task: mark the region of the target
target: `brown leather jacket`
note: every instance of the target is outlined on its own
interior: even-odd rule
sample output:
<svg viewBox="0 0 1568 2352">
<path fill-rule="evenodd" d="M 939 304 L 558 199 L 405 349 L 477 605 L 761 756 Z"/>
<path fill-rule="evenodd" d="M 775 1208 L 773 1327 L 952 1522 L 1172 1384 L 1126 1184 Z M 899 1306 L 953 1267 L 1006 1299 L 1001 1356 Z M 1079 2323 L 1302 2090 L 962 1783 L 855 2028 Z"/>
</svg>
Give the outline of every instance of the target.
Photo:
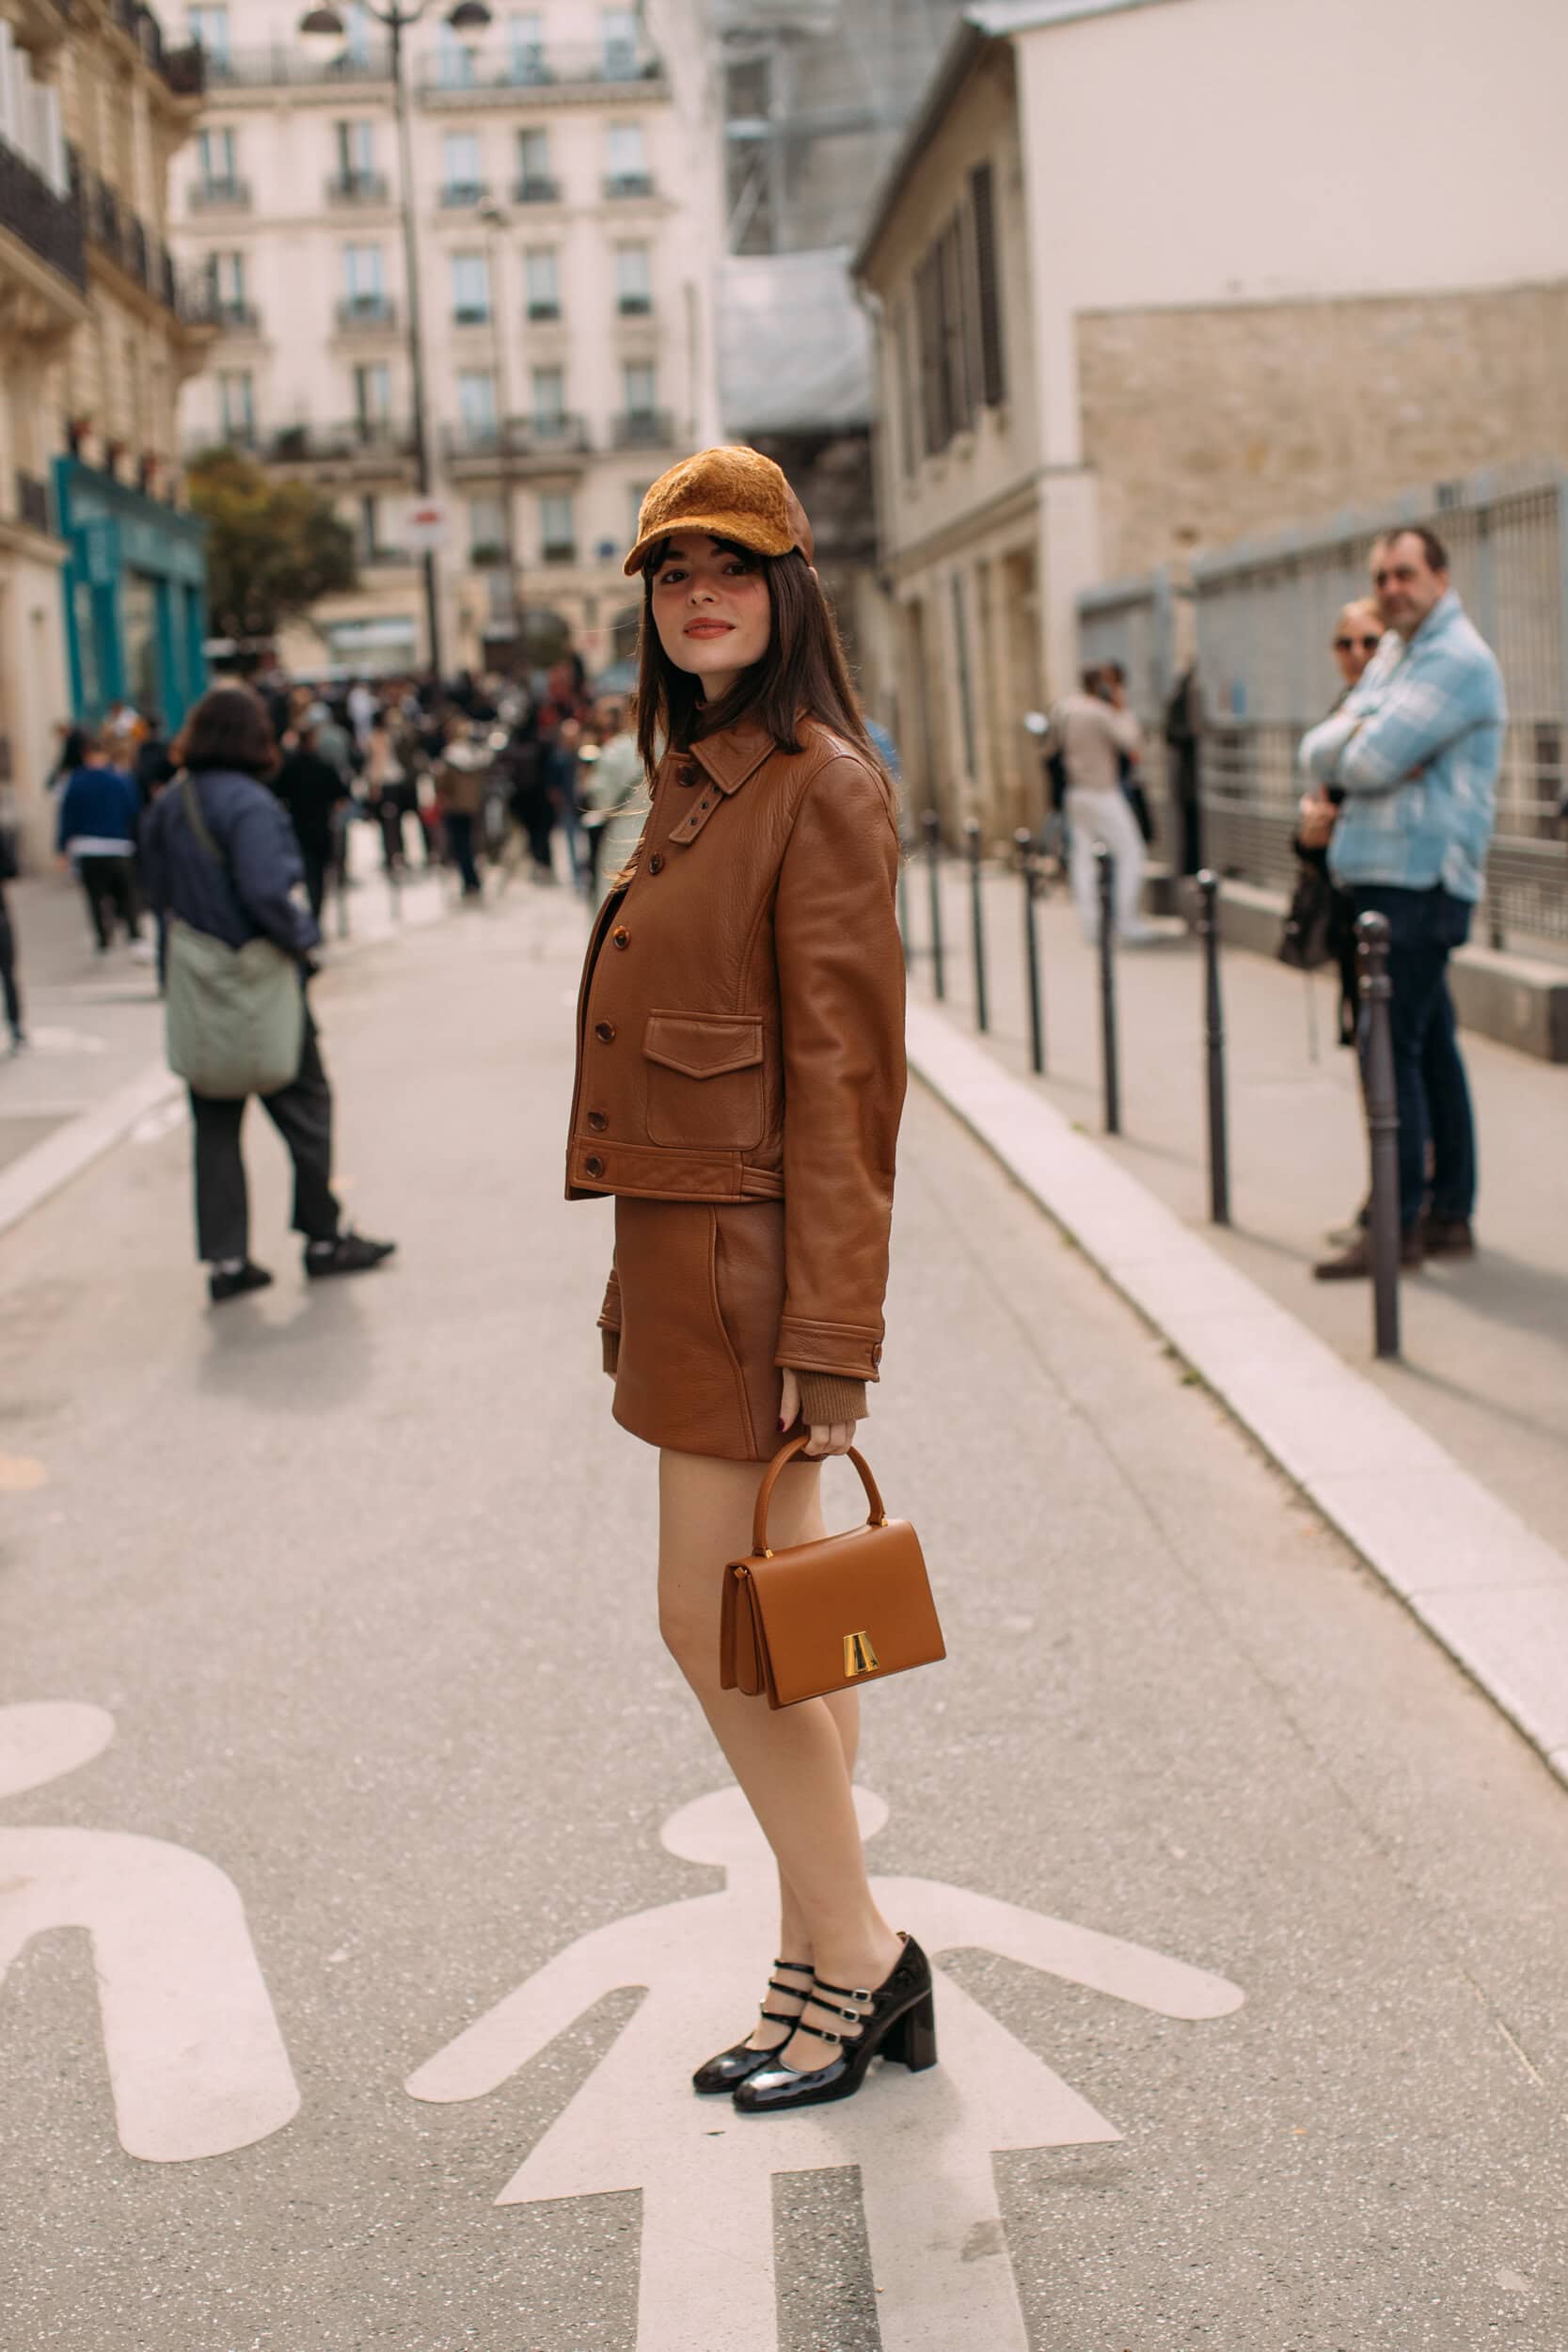
<svg viewBox="0 0 1568 2352">
<path fill-rule="evenodd" d="M 895 912 L 899 844 L 891 791 L 883 775 L 819 723 L 804 721 L 799 755 L 784 755 L 758 726 L 740 725 L 663 759 L 651 787 L 651 810 L 624 890 L 608 898 L 589 945 L 578 1010 L 578 1061 L 567 1166 L 568 1199 L 611 1194 L 706 1201 L 784 1199 L 786 1290 L 775 1362 L 855 1383 L 879 1376 L 896 1137 L 905 1089 L 903 952 Z M 613 1271 L 600 1327 L 619 1328 Z"/>
</svg>

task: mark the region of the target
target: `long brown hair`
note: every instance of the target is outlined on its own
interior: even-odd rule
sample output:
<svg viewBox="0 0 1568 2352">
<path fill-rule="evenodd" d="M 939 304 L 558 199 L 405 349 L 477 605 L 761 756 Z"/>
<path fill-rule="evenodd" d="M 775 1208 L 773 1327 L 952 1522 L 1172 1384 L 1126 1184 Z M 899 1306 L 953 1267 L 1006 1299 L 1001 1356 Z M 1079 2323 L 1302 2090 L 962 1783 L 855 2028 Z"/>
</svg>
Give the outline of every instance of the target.
<svg viewBox="0 0 1568 2352">
<path fill-rule="evenodd" d="M 187 716 L 182 730 L 170 750 L 173 760 L 194 773 L 213 770 L 243 772 L 261 782 L 271 777 L 279 764 L 277 746 L 265 706 L 253 689 L 237 682 L 216 686 L 204 693 Z"/>
<path fill-rule="evenodd" d="M 650 551 L 641 567 L 644 584 L 636 701 L 638 750 L 650 775 L 664 745 L 682 752 L 695 741 L 748 720 L 761 726 L 785 753 L 799 753 L 798 722 L 809 715 L 843 737 L 879 771 L 882 764 L 864 728 L 833 615 L 815 572 L 798 549 L 771 558 L 724 539 L 714 543 L 767 577 L 772 627 L 767 650 L 714 705 L 704 702 L 698 676 L 678 667 L 663 650 L 652 611 L 653 580 L 668 554 L 668 539 Z"/>
</svg>

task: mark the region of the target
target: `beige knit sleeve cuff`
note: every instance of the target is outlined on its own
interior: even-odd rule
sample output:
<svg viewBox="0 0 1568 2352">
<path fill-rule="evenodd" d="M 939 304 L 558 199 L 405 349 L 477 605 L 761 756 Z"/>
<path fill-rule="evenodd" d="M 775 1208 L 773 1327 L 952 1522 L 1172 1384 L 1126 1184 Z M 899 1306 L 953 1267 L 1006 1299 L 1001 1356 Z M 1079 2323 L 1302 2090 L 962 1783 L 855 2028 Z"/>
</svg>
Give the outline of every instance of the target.
<svg viewBox="0 0 1568 2352">
<path fill-rule="evenodd" d="M 859 1421 L 868 1415 L 867 1386 L 863 1380 L 812 1371 L 798 1371 L 797 1375 L 800 1393 L 802 1420 L 807 1426 Z"/>
</svg>

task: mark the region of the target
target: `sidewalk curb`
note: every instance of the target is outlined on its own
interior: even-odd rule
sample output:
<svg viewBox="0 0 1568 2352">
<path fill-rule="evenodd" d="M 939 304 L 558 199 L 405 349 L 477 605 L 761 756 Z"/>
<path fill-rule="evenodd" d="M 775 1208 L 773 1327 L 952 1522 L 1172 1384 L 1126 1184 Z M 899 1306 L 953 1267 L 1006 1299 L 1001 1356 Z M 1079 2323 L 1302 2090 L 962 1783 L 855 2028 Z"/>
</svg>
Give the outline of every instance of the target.
<svg viewBox="0 0 1568 2352">
<path fill-rule="evenodd" d="M 911 1002 L 908 1015 L 909 1066 L 1189 1365 L 1325 1518 L 1568 1783 L 1568 1563 L 1368 1380 L 1229 1263 L 1083 1135 L 1045 1097 L 1007 1073 L 936 1012 Z"/>
</svg>

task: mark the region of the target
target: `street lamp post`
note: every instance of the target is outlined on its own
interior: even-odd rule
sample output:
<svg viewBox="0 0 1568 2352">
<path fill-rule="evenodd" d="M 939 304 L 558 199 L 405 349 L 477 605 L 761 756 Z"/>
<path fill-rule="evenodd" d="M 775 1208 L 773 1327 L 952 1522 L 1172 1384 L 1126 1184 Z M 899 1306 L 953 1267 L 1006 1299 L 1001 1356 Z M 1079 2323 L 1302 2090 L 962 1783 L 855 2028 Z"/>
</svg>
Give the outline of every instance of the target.
<svg viewBox="0 0 1568 2352">
<path fill-rule="evenodd" d="M 489 233 L 488 251 L 491 299 L 496 305 L 493 344 L 499 414 L 499 456 L 503 553 L 507 581 L 507 607 L 512 626 L 514 660 L 521 660 L 521 617 L 514 517 L 510 433 L 510 373 L 507 357 L 504 305 L 499 297 L 499 275 L 496 267 L 500 237 L 509 225 L 506 212 L 493 200 L 481 206 L 479 215 Z"/>
<path fill-rule="evenodd" d="M 425 17 L 432 0 L 363 0 L 368 14 L 388 31 L 399 161 L 400 214 L 404 246 L 408 358 L 417 488 L 422 497 L 429 497 L 432 476 L 422 358 L 417 224 L 414 201 L 408 94 L 404 72 L 404 35 Z M 443 669 L 436 555 L 428 547 L 422 556 L 428 661 L 432 676 L 439 682 Z M 313 6 L 299 21 L 299 35 L 309 44 L 330 44 L 345 39 L 344 21 L 336 6 Z M 491 23 L 491 11 L 484 0 L 456 0 L 444 20 L 455 31 L 482 31 Z"/>
</svg>

